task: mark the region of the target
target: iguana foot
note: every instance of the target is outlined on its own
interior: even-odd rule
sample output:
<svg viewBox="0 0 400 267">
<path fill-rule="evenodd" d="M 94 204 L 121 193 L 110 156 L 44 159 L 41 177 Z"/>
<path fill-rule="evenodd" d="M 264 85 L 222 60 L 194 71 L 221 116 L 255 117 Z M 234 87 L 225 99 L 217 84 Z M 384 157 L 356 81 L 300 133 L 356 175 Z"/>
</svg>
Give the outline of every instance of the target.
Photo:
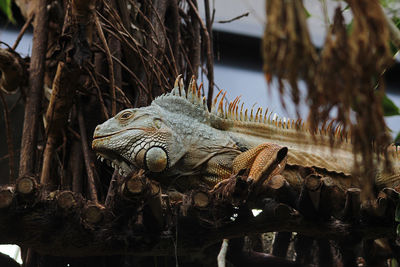
<svg viewBox="0 0 400 267">
<path fill-rule="evenodd" d="M 264 180 L 269 180 L 269 178 L 281 173 L 285 166 L 287 158 L 287 148 L 275 144 L 269 143 L 265 143 L 244 152 L 239 155 L 234 159 L 233 164 L 233 173 L 237 173 L 243 169 L 250 169 L 247 181 L 250 182 L 258 183 L 264 174 L 269 175 Z M 268 174 L 264 173 L 270 168 L 274 168 L 268 171 Z"/>
</svg>

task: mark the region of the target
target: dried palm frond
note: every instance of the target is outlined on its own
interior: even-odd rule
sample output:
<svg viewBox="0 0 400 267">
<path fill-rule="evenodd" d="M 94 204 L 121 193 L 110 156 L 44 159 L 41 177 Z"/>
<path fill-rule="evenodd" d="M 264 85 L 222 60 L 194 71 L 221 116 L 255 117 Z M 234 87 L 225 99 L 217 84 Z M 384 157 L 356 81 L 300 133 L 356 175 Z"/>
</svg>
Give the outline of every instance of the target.
<svg viewBox="0 0 400 267">
<path fill-rule="evenodd" d="M 267 0 L 267 24 L 264 37 L 264 70 L 268 78 L 275 74 L 279 82 L 281 95 L 283 91 L 283 86 L 285 79 L 289 82 L 293 100 L 297 105 L 299 100 L 298 80 L 304 80 L 308 89 L 307 101 L 310 105 L 309 122 L 310 130 L 315 132 L 319 126 L 329 119 L 332 110 L 337 109 L 337 116 L 336 120 L 341 126 L 345 133 L 351 133 L 354 153 L 362 154 L 362 159 L 355 167 L 355 172 L 367 180 L 365 193 L 371 192 L 371 187 L 375 162 L 374 157 L 380 157 L 390 142 L 390 138 L 384 121 L 381 100 L 385 92 L 381 82 L 383 73 L 393 62 L 389 48 L 389 32 L 386 19 L 378 1 L 346 0 L 354 16 L 352 32 L 348 32 L 343 18 L 341 9 L 337 8 L 324 45 L 318 56 L 311 44 L 307 26 L 305 22 L 304 8 L 299 0 L 287 1 Z"/>
</svg>

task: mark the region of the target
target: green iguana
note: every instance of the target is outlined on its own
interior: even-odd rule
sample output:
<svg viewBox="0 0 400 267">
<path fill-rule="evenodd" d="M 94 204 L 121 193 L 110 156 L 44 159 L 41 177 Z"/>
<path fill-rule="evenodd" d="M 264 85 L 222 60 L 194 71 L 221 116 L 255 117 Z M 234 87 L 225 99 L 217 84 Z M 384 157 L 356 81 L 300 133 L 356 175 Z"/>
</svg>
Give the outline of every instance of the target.
<svg viewBox="0 0 400 267">
<path fill-rule="evenodd" d="M 181 188 L 189 188 L 199 183 L 214 185 L 247 166 L 250 170 L 249 178 L 258 180 L 263 162 L 267 161 L 271 151 L 277 146 L 288 148 L 287 158 L 278 171 L 290 174 L 290 167 L 309 167 L 323 176 L 328 173 L 339 180 L 340 187 L 359 186 L 359 178 L 351 176 L 355 158 L 352 152 L 352 146 L 346 135 L 337 127 L 332 127 L 332 123 L 321 129 L 319 133 L 313 136 L 300 120 L 271 119 L 271 113 L 265 112 L 264 116 L 260 107 L 256 112 L 243 110 L 243 103 L 239 109 L 239 97 L 230 103 L 224 102 L 225 95 L 221 97 L 221 91 L 214 99 L 210 112 L 207 107 L 194 80 L 190 82 L 189 89 L 185 92 L 182 79 L 178 77 L 171 92 L 158 97 L 147 107 L 128 109 L 122 111 L 96 128 L 94 133 L 92 146 L 102 160 L 111 161 L 111 165 L 125 175 L 136 168 L 143 168 L 169 184 L 177 184 Z M 392 172 L 380 170 L 376 172 L 377 187 L 396 186 L 400 183 L 400 154 L 393 148 L 391 154 L 394 162 Z M 330 134 L 335 134 L 333 149 L 331 145 Z"/>
</svg>

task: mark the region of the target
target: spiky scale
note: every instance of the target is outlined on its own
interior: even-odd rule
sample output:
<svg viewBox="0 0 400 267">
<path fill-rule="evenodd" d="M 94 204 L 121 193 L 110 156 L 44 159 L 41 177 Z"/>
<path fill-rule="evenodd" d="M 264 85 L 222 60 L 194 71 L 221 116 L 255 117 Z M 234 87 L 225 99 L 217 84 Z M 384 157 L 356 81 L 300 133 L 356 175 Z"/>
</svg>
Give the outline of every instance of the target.
<svg viewBox="0 0 400 267">
<path fill-rule="evenodd" d="M 203 83 L 200 83 L 200 84 L 197 91 L 197 95 L 200 100 L 201 98 L 201 90 L 203 86 Z"/>
<path fill-rule="evenodd" d="M 179 74 L 176 79 L 174 84 L 174 88 L 177 88 L 179 86 L 179 82 L 182 76 L 182 74 Z"/>
<path fill-rule="evenodd" d="M 205 110 L 208 110 L 206 101 L 206 97 L 204 95 L 202 99 L 203 107 Z"/>
<path fill-rule="evenodd" d="M 182 96 L 180 97 L 186 98 L 186 94 L 184 88 L 183 79 L 181 78 L 178 80 L 177 87 L 176 87 L 178 92 L 177 96 Z"/>
<path fill-rule="evenodd" d="M 218 99 L 221 93 L 222 93 L 222 89 L 221 91 L 219 91 L 217 95 L 215 97 L 212 103 L 211 112 L 216 113 L 217 109 L 216 104 L 217 106 Z"/>
<path fill-rule="evenodd" d="M 238 120 L 239 120 L 238 113 L 238 107 L 239 109 L 238 105 L 236 105 L 235 112 L 235 119 Z"/>
<path fill-rule="evenodd" d="M 193 93 L 191 89 L 193 82 L 193 77 L 190 81 L 187 93 L 187 98 L 192 104 L 196 103 L 194 102 Z"/>
<path fill-rule="evenodd" d="M 243 107 L 244 103 L 242 103 L 240 113 L 240 121 L 243 121 L 244 120 L 243 115 Z"/>
</svg>

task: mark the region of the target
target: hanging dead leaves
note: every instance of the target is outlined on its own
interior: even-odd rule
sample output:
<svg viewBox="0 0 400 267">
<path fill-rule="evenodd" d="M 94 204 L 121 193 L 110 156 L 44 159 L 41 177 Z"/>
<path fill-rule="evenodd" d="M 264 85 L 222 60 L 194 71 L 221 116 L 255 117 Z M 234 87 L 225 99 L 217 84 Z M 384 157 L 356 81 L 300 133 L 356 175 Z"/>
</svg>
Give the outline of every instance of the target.
<svg viewBox="0 0 400 267">
<path fill-rule="evenodd" d="M 303 79 L 307 86 L 307 101 L 310 105 L 309 122 L 310 130 L 317 131 L 319 126 L 325 124 L 329 119 L 332 110 L 337 109 L 336 123 L 342 128 L 342 133 L 351 134 L 354 152 L 363 156 L 354 170 L 372 182 L 372 175 L 371 168 L 361 168 L 361 166 L 373 166 L 390 142 L 390 138 L 384 121 L 381 100 L 384 94 L 384 88 L 382 84 L 382 74 L 393 62 L 389 47 L 390 34 L 385 15 L 378 0 L 365 1 L 357 0 L 346 0 L 353 15 L 352 29 L 347 28 L 340 8 L 336 9 L 332 25 L 331 24 L 322 50 L 319 54 L 311 42 L 306 20 L 305 10 L 302 1 L 290 1 L 268 0 L 266 5 L 267 21 L 263 42 L 264 70 L 269 83 L 273 75 L 277 78 L 281 95 L 285 89 L 285 80 L 289 83 L 293 101 L 299 104 L 299 94 L 298 81 Z"/>
<path fill-rule="evenodd" d="M 299 98 L 298 79 L 301 78 L 307 79 L 314 76 L 315 63 L 317 62 L 318 57 L 314 47 L 311 42 L 306 22 L 306 16 L 302 1 L 286 1 L 272 0 L 266 2 L 267 24 L 263 40 L 263 48 L 264 70 L 268 82 L 272 81 L 272 75 L 278 76 L 279 87 L 280 93 L 283 94 L 284 88 L 284 84 L 283 80 L 287 80 L 292 88 L 292 95 L 295 103 L 299 104 Z"/>
</svg>

